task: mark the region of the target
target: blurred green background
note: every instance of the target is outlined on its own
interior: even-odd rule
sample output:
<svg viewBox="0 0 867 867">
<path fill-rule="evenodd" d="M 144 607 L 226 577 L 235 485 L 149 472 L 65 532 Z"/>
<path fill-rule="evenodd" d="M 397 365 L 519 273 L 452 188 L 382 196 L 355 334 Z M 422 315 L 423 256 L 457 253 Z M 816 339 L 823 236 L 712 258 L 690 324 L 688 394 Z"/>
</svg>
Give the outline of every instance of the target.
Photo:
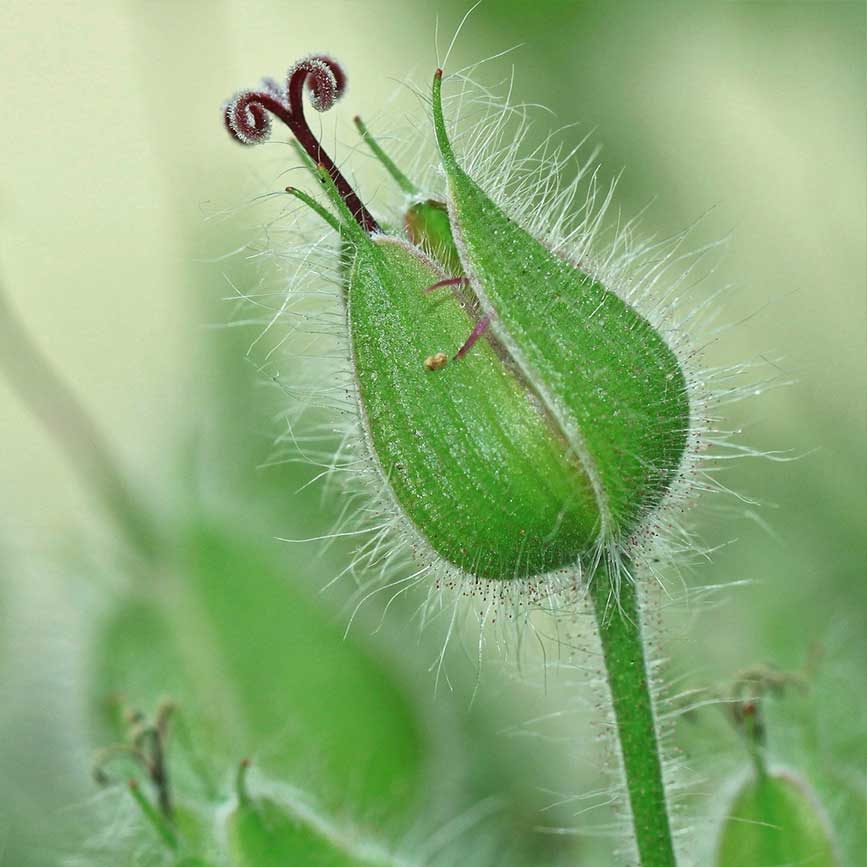
<svg viewBox="0 0 867 867">
<path fill-rule="evenodd" d="M 780 382 L 792 382 L 727 410 L 745 445 L 801 457 L 791 463 L 745 460 L 726 469 L 725 485 L 761 503 L 699 510 L 694 520 L 707 543 L 721 548 L 687 580 L 698 585 L 752 582 L 718 594 L 717 605 L 673 609 L 665 651 L 672 671 L 695 685 L 727 682 L 739 668 L 759 662 L 800 670 L 815 647 L 821 654 L 810 692 L 779 714 L 779 757 L 811 779 L 833 816 L 857 842 L 863 815 L 864 720 L 865 536 L 865 14 L 862 2 L 593 3 L 489 0 L 469 18 L 449 60 L 454 69 L 522 44 L 482 69 L 486 82 L 515 76 L 513 99 L 550 106 L 569 146 L 594 129 L 606 180 L 624 169 L 615 204 L 628 217 L 652 200 L 643 231 L 663 238 L 700 219 L 693 245 L 731 236 L 699 296 L 724 285 L 722 321 L 738 324 L 707 352 L 711 365 L 767 357 Z M 312 51 L 327 51 L 343 61 L 351 79 L 346 102 L 323 121 L 348 151 L 353 113 L 388 126 L 388 100 L 407 76 L 424 85 L 436 63 L 435 19 L 443 51 L 467 7 L 461 3 L 299 2 L 9 2 L 0 36 L 0 92 L 5 116 L 0 144 L 0 272 L 12 305 L 108 436 L 129 476 L 160 519 L 176 527 L 180 560 L 207 584 L 211 568 L 263 560 L 274 582 L 291 581 L 302 605 L 322 605 L 324 645 L 338 640 L 346 615 L 339 591 L 321 601 L 314 592 L 339 569 L 347 549 L 290 551 L 273 539 L 327 531 L 341 504 L 293 492 L 315 473 L 290 464 L 262 470 L 279 430 L 280 394 L 266 387 L 245 354 L 257 330 L 219 328 L 235 315 L 230 284 L 254 286 L 258 264 L 229 254 L 259 235 L 262 215 L 246 205 L 257 195 L 284 187 L 284 149 L 241 150 L 224 134 L 218 113 L 222 99 Z M 109 524 L 56 444 L 0 379 L 0 489 L 7 505 L 0 531 L 0 863 L 35 865 L 62 863 L 89 820 L 94 627 L 135 584 Z M 554 864 L 574 845 L 590 865 L 606 863 L 606 839 L 533 835 L 539 807 L 558 800 L 565 776 L 586 767 L 561 736 L 509 739 L 508 729 L 557 706 L 566 683 L 539 694 L 495 671 L 483 678 L 481 699 L 470 708 L 476 661 L 456 654 L 448 699 L 433 701 L 433 657 L 398 610 L 389 615 L 376 657 L 407 645 L 421 648 L 414 673 L 426 724 L 460 732 L 463 747 L 436 747 L 463 772 L 440 784 L 457 811 L 486 811 L 492 791 L 508 793 L 488 813 L 525 817 L 519 864 Z M 735 742 L 730 765 L 702 758 L 726 732 L 717 719 L 686 721 L 681 742 L 711 778 L 739 767 Z M 226 646 L 224 664 L 252 677 L 242 633 Z M 480 820 L 462 838 L 482 863 L 497 846 L 484 848 Z M 374 166 L 363 160 L 354 165 L 363 187 L 382 182 Z M 413 763 L 415 735 L 404 732 L 406 761 L 395 759 L 396 775 Z M 247 749 L 256 720 L 223 741 Z M 132 649 L 128 668 L 167 671 Z M 597 784 L 593 762 L 585 777 L 569 778 L 575 793 Z M 314 690 L 317 668 L 298 675 L 297 690 Z M 560 810 L 553 824 L 571 824 L 579 806 Z M 272 666 L 303 667 L 289 652 Z M 280 719 L 280 704 L 262 726 Z M 407 770 L 402 785 L 419 785 Z"/>
</svg>

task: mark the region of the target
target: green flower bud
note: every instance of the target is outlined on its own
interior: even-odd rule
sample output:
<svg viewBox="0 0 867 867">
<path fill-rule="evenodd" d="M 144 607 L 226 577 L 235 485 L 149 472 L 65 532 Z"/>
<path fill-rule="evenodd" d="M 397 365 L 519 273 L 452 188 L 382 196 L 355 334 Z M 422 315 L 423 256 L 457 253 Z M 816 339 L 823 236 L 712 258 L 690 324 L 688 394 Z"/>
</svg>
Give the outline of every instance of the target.
<svg viewBox="0 0 867 867">
<path fill-rule="evenodd" d="M 287 122 L 318 171 L 337 214 L 323 214 L 343 237 L 346 317 L 364 438 L 389 500 L 411 531 L 420 557 L 475 580 L 526 581 L 557 572 L 573 578 L 582 566 L 606 557 L 617 560 L 663 501 L 679 471 L 690 433 L 690 401 L 682 365 L 661 334 L 629 303 L 602 283 L 592 268 L 557 254 L 506 215 L 460 166 L 448 138 L 441 103 L 442 72 L 434 78 L 433 101 L 436 138 L 449 185 L 445 203 L 423 195 L 391 162 L 360 121 L 356 121 L 364 138 L 411 200 L 403 218 L 408 237 L 383 231 L 318 144 L 309 145 L 300 102 L 278 104 L 273 91 L 239 95 L 227 110 L 227 124 L 239 140 L 249 144 L 265 135 L 265 108 Z M 315 58 L 294 66 L 286 94 L 300 94 L 299 74 L 310 87 L 316 107 L 329 106 L 343 76 L 330 58 Z"/>
<path fill-rule="evenodd" d="M 398 863 L 383 854 L 375 852 L 371 846 L 342 831 L 313 807 L 296 796 L 292 801 L 279 801 L 266 797 L 253 797 L 247 792 L 246 779 L 249 763 L 245 761 L 240 764 L 237 781 L 237 803 L 227 818 L 227 841 L 232 864 L 237 867 L 283 867 L 302 864 L 314 867 L 401 867 Z"/>
<path fill-rule="evenodd" d="M 718 844 L 715 863 L 716 867 L 761 867 L 765 865 L 808 864 L 818 867 L 838 867 L 839 863 L 830 834 L 827 820 L 805 784 L 787 772 L 753 774 L 740 785 L 728 809 Z"/>
</svg>

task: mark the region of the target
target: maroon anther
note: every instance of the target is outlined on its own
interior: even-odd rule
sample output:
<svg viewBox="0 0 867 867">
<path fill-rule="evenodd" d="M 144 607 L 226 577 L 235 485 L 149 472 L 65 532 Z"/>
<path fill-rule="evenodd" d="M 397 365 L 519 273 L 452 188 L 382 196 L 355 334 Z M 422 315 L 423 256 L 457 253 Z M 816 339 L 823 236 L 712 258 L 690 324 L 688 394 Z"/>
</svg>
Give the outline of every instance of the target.
<svg viewBox="0 0 867 867">
<path fill-rule="evenodd" d="M 425 293 L 430 293 L 441 288 L 451 286 L 466 286 L 470 284 L 469 278 L 464 277 L 457 277 L 453 278 L 449 278 L 438 281 L 425 289 Z"/>
<path fill-rule="evenodd" d="M 267 139 L 271 130 L 271 115 L 275 116 L 287 126 L 315 164 L 324 166 L 353 217 L 365 231 L 372 233 L 380 231 L 378 223 L 361 202 L 351 186 L 322 147 L 308 126 L 303 109 L 303 92 L 306 85 L 312 106 L 319 112 L 328 111 L 342 95 L 346 87 L 346 75 L 337 62 L 323 54 L 301 59 L 289 69 L 285 89 L 272 79 L 266 79 L 259 91 L 245 91 L 238 94 L 224 107 L 224 120 L 228 131 L 239 142 L 247 145 L 261 143 Z"/>
<path fill-rule="evenodd" d="M 488 327 L 491 318 L 490 314 L 484 314 L 478 321 L 467 339 L 454 356 L 454 360 L 459 360 L 467 354 Z"/>
</svg>

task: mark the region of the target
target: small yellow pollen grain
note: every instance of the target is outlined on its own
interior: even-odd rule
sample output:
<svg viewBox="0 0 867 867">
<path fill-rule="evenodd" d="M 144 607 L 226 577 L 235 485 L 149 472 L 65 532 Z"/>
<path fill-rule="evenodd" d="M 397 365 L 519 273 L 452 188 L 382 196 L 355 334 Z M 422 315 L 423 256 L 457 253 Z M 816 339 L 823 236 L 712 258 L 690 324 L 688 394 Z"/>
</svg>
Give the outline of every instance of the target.
<svg viewBox="0 0 867 867">
<path fill-rule="evenodd" d="M 445 366 L 448 360 L 448 356 L 444 352 L 439 352 L 425 358 L 424 365 L 429 371 L 438 370 Z"/>
</svg>

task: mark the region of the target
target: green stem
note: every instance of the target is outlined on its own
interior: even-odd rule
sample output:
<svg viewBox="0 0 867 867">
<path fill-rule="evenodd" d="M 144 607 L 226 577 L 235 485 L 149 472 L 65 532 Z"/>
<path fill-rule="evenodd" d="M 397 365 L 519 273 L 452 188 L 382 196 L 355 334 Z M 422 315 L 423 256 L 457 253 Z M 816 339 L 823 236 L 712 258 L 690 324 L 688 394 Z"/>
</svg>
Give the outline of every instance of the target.
<svg viewBox="0 0 867 867">
<path fill-rule="evenodd" d="M 622 580 L 615 593 L 608 571 L 600 570 L 591 581 L 590 592 L 601 640 L 632 816 L 633 826 L 641 867 L 675 867 L 676 863 L 663 779 L 659 745 L 642 638 L 637 586 L 632 580 Z"/>
</svg>

